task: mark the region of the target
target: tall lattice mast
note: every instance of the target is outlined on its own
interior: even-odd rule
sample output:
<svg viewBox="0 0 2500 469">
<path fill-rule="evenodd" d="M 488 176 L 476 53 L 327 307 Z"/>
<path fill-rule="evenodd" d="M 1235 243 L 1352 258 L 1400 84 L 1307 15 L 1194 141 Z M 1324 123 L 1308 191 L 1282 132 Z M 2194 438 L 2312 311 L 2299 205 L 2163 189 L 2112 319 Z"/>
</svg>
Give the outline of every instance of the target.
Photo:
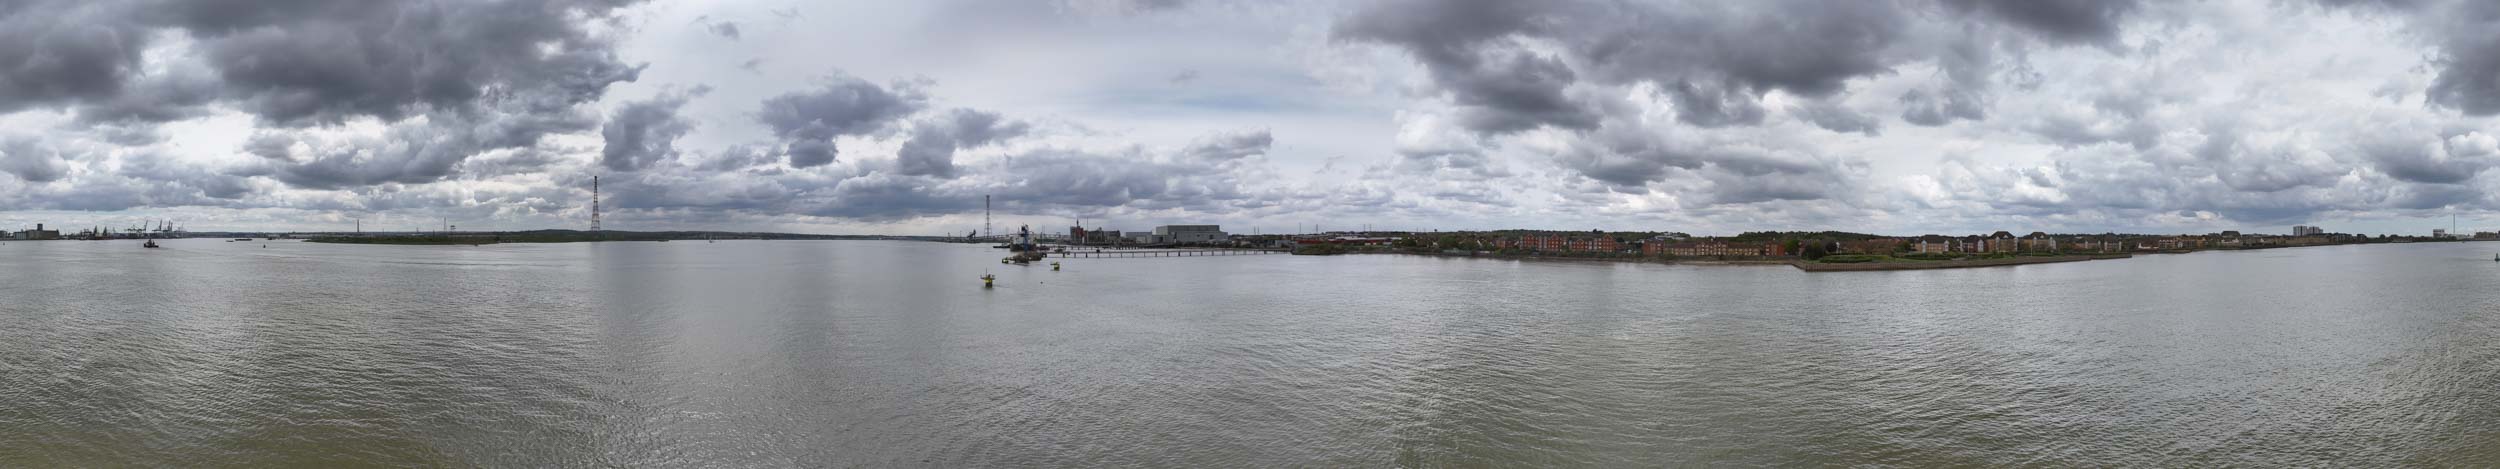
<svg viewBox="0 0 2500 469">
<path fill-rule="evenodd" d="M 593 182 L 593 201 L 591 209 L 590 231 L 602 231 L 601 220 L 601 211 L 599 197 L 599 177 L 594 175 Z"/>
</svg>

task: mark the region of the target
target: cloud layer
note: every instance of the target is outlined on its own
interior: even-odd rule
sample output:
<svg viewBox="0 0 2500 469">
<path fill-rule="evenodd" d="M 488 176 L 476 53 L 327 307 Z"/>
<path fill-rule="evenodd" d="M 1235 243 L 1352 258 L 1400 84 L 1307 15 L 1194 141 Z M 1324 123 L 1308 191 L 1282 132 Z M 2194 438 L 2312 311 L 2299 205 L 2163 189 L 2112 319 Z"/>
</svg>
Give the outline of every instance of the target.
<svg viewBox="0 0 2500 469">
<path fill-rule="evenodd" d="M 2473 0 L 2156 2 L 2040 0 L 1653 0 L 1121 1 L 862 3 L 432 0 L 371 5 L 316 1 L 0 0 L 0 220 L 64 224 L 179 215 L 268 230 L 354 218 L 461 218 L 466 226 L 524 228 L 577 225 L 586 214 L 588 178 L 600 175 L 618 227 L 953 233 L 977 224 L 983 195 L 1030 223 L 1080 218 L 1135 227 L 1192 220 L 1270 229 L 1331 223 L 1403 228 L 1653 229 L 1708 233 L 1764 229 L 1839 229 L 1886 232 L 2271 230 L 2296 223 L 2354 227 L 2353 231 L 2411 231 L 2415 220 L 2454 214 L 2481 219 L 2500 209 L 2500 128 L 2500 5 Z"/>
</svg>

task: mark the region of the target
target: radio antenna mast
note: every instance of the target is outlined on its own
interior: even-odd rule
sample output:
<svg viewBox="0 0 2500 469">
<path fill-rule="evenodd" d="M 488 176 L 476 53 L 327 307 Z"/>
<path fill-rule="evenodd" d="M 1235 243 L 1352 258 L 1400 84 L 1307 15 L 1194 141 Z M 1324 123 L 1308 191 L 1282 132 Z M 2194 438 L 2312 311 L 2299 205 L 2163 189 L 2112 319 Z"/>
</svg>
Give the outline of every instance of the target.
<svg viewBox="0 0 2500 469">
<path fill-rule="evenodd" d="M 599 176 L 594 176 L 593 181 L 593 203 L 591 209 L 590 231 L 596 232 L 602 231 L 601 220 L 601 211 L 599 197 Z"/>
</svg>

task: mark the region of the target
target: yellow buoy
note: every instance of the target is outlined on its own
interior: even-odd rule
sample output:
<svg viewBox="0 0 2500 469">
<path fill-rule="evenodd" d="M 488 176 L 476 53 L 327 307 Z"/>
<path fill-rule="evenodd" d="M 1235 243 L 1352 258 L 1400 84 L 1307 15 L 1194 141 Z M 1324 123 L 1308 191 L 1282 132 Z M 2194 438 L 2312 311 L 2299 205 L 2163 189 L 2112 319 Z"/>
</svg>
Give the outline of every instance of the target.
<svg viewBox="0 0 2500 469">
<path fill-rule="evenodd" d="M 984 288 L 994 288 L 994 275 L 986 274 L 981 277 L 984 282 Z"/>
</svg>

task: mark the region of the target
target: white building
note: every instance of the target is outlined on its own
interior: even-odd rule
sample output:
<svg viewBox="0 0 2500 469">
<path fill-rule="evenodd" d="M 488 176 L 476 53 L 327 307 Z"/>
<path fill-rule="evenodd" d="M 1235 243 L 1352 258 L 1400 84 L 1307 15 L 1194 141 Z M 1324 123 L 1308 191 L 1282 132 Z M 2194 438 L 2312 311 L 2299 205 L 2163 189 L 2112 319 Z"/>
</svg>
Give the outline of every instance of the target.
<svg viewBox="0 0 2500 469">
<path fill-rule="evenodd" d="M 1219 243 L 1228 240 L 1228 235 L 1220 229 L 1220 225 L 1167 225 L 1154 228 L 1153 237 L 1157 243 Z"/>
</svg>

